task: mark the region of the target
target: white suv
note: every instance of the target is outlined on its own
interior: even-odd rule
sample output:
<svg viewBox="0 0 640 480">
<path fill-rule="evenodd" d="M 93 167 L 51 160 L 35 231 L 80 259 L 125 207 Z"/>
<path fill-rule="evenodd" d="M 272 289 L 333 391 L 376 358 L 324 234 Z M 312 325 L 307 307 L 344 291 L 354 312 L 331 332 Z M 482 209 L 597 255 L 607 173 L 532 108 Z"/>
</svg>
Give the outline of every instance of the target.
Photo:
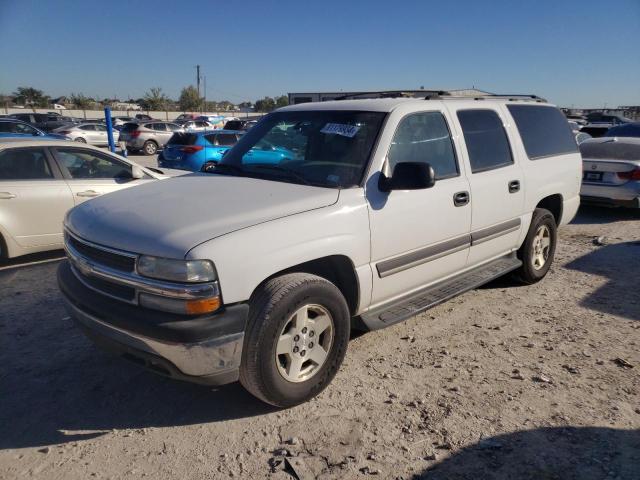
<svg viewBox="0 0 640 480">
<path fill-rule="evenodd" d="M 554 257 L 557 227 L 570 221 L 578 210 L 582 160 L 570 128 L 560 110 L 535 97 L 430 98 L 390 98 L 310 103 L 283 108 L 263 118 L 216 166 L 206 165 L 208 171 L 126 190 L 82 204 L 68 214 L 65 221 L 67 261 L 59 267 L 59 283 L 71 315 L 97 343 L 167 376 L 207 384 L 220 384 L 238 380 L 252 393 L 272 405 L 291 406 L 312 398 L 330 383 L 345 355 L 351 328 L 379 329 L 397 323 L 454 296 L 508 273 L 527 284 L 543 279 Z"/>
</svg>

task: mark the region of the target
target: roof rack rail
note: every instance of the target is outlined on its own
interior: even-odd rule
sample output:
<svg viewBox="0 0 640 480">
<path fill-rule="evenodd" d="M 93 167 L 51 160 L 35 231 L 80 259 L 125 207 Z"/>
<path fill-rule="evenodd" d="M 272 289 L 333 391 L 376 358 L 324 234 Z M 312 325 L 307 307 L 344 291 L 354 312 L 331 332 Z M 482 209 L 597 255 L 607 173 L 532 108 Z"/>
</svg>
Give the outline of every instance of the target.
<svg viewBox="0 0 640 480">
<path fill-rule="evenodd" d="M 423 95 L 427 98 L 432 96 L 447 95 L 448 92 L 440 90 L 388 90 L 386 91 L 367 91 L 350 93 L 333 99 L 334 100 L 345 100 L 365 96 L 369 96 L 369 98 L 397 98 L 401 97 L 410 98 L 418 98 Z"/>
<path fill-rule="evenodd" d="M 545 103 L 548 101 L 544 98 L 536 95 L 528 94 L 486 94 L 488 95 L 477 96 L 473 99 L 494 98 L 502 98 L 510 100 L 533 100 L 537 102 L 541 102 Z"/>
</svg>

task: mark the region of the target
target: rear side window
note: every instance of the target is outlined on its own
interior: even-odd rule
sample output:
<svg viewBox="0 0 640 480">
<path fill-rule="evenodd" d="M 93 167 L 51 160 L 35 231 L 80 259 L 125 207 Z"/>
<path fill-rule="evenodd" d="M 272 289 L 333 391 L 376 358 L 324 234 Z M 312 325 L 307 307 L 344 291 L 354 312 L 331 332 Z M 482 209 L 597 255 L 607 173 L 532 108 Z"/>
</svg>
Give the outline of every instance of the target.
<svg viewBox="0 0 640 480">
<path fill-rule="evenodd" d="M 21 180 L 44 179 L 49 179 L 53 177 L 47 161 L 45 152 L 40 149 L 30 148 L 32 149 L 11 149 L 0 152 L 0 181 L 5 180 Z"/>
<path fill-rule="evenodd" d="M 527 155 L 531 160 L 556 155 L 560 155 L 577 152 L 578 150 L 574 136 L 565 116 L 555 107 L 544 106 L 522 105 L 509 104 L 507 107 L 513 117 L 523 142 Z"/>
<path fill-rule="evenodd" d="M 126 132 L 131 132 L 137 130 L 137 129 L 139 125 L 136 123 L 125 123 L 125 125 L 123 126 L 121 131 Z"/>
<path fill-rule="evenodd" d="M 426 112 L 409 115 L 401 121 L 395 133 L 388 155 L 389 168 L 392 173 L 397 163 L 410 162 L 430 163 L 438 180 L 458 175 L 458 167 L 449 130 L 443 115 L 439 112 Z"/>
<path fill-rule="evenodd" d="M 513 164 L 510 146 L 501 119 L 495 111 L 489 110 L 473 109 L 475 110 L 461 110 L 456 112 L 462 128 L 471 166 L 472 173 L 476 173 L 506 166 Z"/>
<path fill-rule="evenodd" d="M 219 134 L 217 135 L 216 136 L 217 144 L 223 146 L 231 146 L 236 144 L 238 140 L 236 135 L 234 134 Z"/>
<path fill-rule="evenodd" d="M 197 140 L 197 135 L 193 134 L 185 133 L 174 133 L 168 142 L 169 145 L 194 145 Z"/>
</svg>

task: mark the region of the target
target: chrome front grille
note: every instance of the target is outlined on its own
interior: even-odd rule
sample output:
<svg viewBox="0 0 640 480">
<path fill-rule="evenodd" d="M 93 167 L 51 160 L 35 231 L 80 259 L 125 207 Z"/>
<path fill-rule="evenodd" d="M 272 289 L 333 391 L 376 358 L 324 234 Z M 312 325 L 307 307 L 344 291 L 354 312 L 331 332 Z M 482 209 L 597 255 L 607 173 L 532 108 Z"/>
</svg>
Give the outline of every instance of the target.
<svg viewBox="0 0 640 480">
<path fill-rule="evenodd" d="M 75 275 L 87 287 L 101 294 L 127 303 L 138 304 L 138 294 L 142 292 L 154 295 L 184 300 L 194 300 L 218 296 L 220 292 L 218 281 L 203 283 L 186 284 L 159 280 L 139 275 L 136 271 L 137 254 L 126 252 L 95 244 L 79 237 L 65 229 L 64 240 L 65 249 Z"/>
<path fill-rule="evenodd" d="M 113 280 L 99 273 L 108 272 L 117 275 L 120 271 L 124 274 L 131 274 L 135 272 L 136 255 L 128 252 L 123 252 L 89 242 L 76 236 L 65 230 L 64 237 L 65 247 L 76 277 L 86 286 L 104 295 L 130 303 L 137 303 L 136 289 L 132 286 L 118 282 L 115 276 Z"/>
<path fill-rule="evenodd" d="M 67 233 L 65 240 L 82 255 L 100 264 L 113 268 L 127 272 L 134 272 L 136 259 L 135 255 L 128 255 L 117 253 L 113 250 L 95 246 L 80 240 Z"/>
</svg>

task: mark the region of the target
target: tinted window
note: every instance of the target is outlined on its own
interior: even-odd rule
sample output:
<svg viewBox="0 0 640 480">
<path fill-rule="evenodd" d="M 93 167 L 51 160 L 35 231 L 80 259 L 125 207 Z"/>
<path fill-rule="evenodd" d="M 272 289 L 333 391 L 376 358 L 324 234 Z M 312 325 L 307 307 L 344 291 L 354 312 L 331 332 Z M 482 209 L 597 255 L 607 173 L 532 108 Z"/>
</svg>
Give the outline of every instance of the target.
<svg viewBox="0 0 640 480">
<path fill-rule="evenodd" d="M 396 164 L 404 162 L 414 162 L 429 163 L 433 168 L 437 179 L 445 178 L 458 175 L 457 162 L 448 127 L 442 114 L 438 112 L 429 112 L 410 115 L 401 121 L 396 131 L 388 154 L 389 170 L 392 174 Z"/>
<path fill-rule="evenodd" d="M 235 145 L 236 142 L 237 144 L 237 138 L 235 134 L 217 134 L 216 137 L 217 143 L 218 145 L 227 146 Z"/>
<path fill-rule="evenodd" d="M 241 130 L 243 126 L 244 122 L 242 121 L 228 121 L 224 126 L 225 129 L 230 130 Z"/>
<path fill-rule="evenodd" d="M 138 127 L 139 125 L 136 123 L 126 123 L 122 128 L 122 130 L 120 131 L 126 132 L 130 132 L 135 131 Z"/>
<path fill-rule="evenodd" d="M 171 123 L 167 123 L 166 125 L 169 131 L 175 131 L 180 130 L 181 127 L 179 125 Z"/>
<path fill-rule="evenodd" d="M 12 116 L 15 118 L 23 121 L 30 122 L 31 120 L 31 116 L 28 114 L 16 114 Z"/>
<path fill-rule="evenodd" d="M 86 131 L 95 131 L 96 129 L 94 125 L 82 125 L 84 126 L 80 126 L 79 128 Z"/>
<path fill-rule="evenodd" d="M 20 180 L 43 179 L 52 178 L 53 176 L 49 167 L 44 151 L 39 149 L 10 149 L 0 152 L 0 180 Z"/>
<path fill-rule="evenodd" d="M 159 131 L 167 131 L 166 125 L 163 123 L 156 123 L 146 127 Z"/>
<path fill-rule="evenodd" d="M 178 132 L 179 133 L 174 133 L 168 142 L 169 145 L 192 145 L 196 143 L 197 139 L 197 135 L 188 133 L 184 133 Z"/>
<path fill-rule="evenodd" d="M 636 123 L 634 124 L 626 124 L 611 128 L 605 133 L 604 137 L 640 137 L 640 123 Z"/>
<path fill-rule="evenodd" d="M 513 163 L 510 147 L 501 119 L 495 111 L 489 110 L 460 110 L 457 114 L 462 128 L 471 166 L 472 172 L 475 173 L 509 165 Z"/>
<path fill-rule="evenodd" d="M 35 128 L 27 124 L 20 123 L 14 122 L 0 122 L 0 132 L 15 133 L 31 135 L 35 135 L 39 132 Z"/>
<path fill-rule="evenodd" d="M 506 106 L 513 117 L 523 142 L 528 158 L 533 159 L 576 152 L 578 151 L 575 139 L 570 126 L 565 117 L 558 108 L 546 106 L 518 105 L 511 104 Z"/>
<path fill-rule="evenodd" d="M 580 144 L 580 150 L 584 159 L 600 159 L 623 160 L 631 160 L 636 161 L 640 160 L 640 144 L 628 143 L 621 141 L 608 140 L 606 141 L 590 141 Z"/>
<path fill-rule="evenodd" d="M 100 179 L 131 178 L 131 168 L 127 165 L 116 160 L 103 155 L 86 150 L 74 149 L 57 149 L 56 152 L 58 158 L 63 167 L 67 169 L 70 175 L 74 179 Z"/>
</svg>

